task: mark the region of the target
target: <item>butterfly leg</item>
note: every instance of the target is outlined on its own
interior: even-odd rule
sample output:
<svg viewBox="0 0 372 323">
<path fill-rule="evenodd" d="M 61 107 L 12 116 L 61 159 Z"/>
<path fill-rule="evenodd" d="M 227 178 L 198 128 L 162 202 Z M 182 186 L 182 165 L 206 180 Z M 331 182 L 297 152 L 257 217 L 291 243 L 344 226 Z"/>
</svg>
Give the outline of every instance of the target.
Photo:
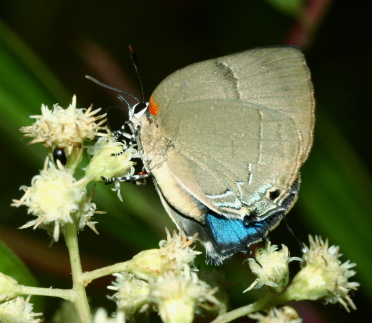
<svg viewBox="0 0 372 323">
<path fill-rule="evenodd" d="M 130 175 L 121 177 L 107 178 L 103 176 L 101 176 L 101 179 L 104 180 L 106 185 L 112 184 L 112 183 L 116 181 L 123 182 L 136 182 L 145 179 L 151 175 L 146 172 L 141 172 L 136 175 Z"/>
<path fill-rule="evenodd" d="M 129 139 L 129 141 L 127 145 L 127 147 L 131 147 L 137 144 L 137 138 L 140 128 L 139 126 L 135 128 L 134 132 L 131 134 L 125 131 L 125 126 L 129 124 L 129 123 L 127 120 L 122 127 L 120 128 L 122 129 L 113 132 L 115 140 L 120 140 L 118 139 L 122 137 L 128 139 Z M 118 156 L 122 155 L 125 151 L 125 149 L 123 149 L 123 150 L 117 153 L 114 153 L 110 155 L 112 156 Z"/>
</svg>

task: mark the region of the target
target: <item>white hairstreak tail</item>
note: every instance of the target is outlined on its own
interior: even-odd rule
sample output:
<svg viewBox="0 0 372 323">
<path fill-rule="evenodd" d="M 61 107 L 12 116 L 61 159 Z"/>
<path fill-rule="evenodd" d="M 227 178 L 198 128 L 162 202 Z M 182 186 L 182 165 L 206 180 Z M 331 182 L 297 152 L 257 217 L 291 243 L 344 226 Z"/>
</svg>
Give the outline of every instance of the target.
<svg viewBox="0 0 372 323">
<path fill-rule="evenodd" d="M 173 73 L 160 83 L 146 105 L 140 103 L 130 108 L 128 123 L 134 135 L 147 173 L 152 175 L 163 205 L 177 226 L 189 236 L 198 233 L 198 238 L 205 247 L 209 260 L 218 264 L 235 253 L 249 251 L 249 246 L 263 239 L 281 220 L 292 207 L 297 198 L 300 179 L 300 168 L 307 158 L 312 145 L 315 119 L 313 89 L 309 70 L 301 51 L 294 47 L 271 47 L 250 50 L 190 65 Z M 134 177 L 107 179 L 105 181 L 130 180 Z"/>
</svg>

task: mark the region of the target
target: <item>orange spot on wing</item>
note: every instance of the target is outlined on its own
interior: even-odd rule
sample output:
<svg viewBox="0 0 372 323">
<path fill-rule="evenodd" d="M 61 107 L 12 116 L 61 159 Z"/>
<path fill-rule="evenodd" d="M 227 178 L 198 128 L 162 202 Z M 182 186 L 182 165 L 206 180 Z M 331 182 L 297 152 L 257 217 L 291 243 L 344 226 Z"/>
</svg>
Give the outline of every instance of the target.
<svg viewBox="0 0 372 323">
<path fill-rule="evenodd" d="M 157 103 L 155 101 L 153 97 L 154 96 L 151 96 L 149 102 L 149 108 L 148 110 L 150 114 L 155 116 L 157 115 L 159 111 L 159 107 Z"/>
</svg>

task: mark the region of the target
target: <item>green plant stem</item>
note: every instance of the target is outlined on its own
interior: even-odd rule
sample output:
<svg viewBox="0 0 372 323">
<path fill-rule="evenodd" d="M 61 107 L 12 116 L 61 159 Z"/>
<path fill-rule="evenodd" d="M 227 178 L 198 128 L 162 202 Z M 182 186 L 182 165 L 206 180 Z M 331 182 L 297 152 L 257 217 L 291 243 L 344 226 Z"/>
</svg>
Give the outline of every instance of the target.
<svg viewBox="0 0 372 323">
<path fill-rule="evenodd" d="M 273 301 L 276 296 L 277 295 L 270 292 L 268 292 L 264 297 L 256 302 L 236 309 L 218 316 L 215 320 L 210 323 L 224 323 L 233 321 L 233 320 L 264 309 L 268 308 L 268 304 L 273 305 Z"/>
<path fill-rule="evenodd" d="M 74 301 L 74 291 L 71 289 L 60 289 L 48 288 L 44 288 L 25 286 L 19 286 L 18 293 L 18 294 L 29 295 L 47 296 L 52 297 L 59 297 L 72 302 Z"/>
<path fill-rule="evenodd" d="M 92 320 L 83 279 L 83 275 L 80 258 L 79 251 L 77 233 L 76 226 L 74 222 L 65 226 L 64 234 L 66 243 L 69 253 L 72 272 L 73 288 L 74 293 L 74 297 L 73 301 L 77 312 L 81 322 L 84 323 L 90 323 Z"/>
<path fill-rule="evenodd" d="M 112 265 L 88 272 L 83 273 L 82 276 L 85 286 L 86 286 L 93 280 L 98 278 L 116 273 L 127 271 L 128 271 L 130 262 L 121 262 L 123 263 L 119 263 Z"/>
</svg>

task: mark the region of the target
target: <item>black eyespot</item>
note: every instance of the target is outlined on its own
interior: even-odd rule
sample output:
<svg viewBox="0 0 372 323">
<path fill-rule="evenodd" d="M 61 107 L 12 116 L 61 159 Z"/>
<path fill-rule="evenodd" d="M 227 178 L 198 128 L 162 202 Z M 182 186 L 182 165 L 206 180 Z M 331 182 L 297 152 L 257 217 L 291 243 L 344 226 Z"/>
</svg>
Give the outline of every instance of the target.
<svg viewBox="0 0 372 323">
<path fill-rule="evenodd" d="M 147 107 L 147 104 L 145 102 L 141 102 L 137 104 L 136 104 L 134 108 L 134 112 L 137 113 L 141 112 L 141 111 Z"/>
<path fill-rule="evenodd" d="M 54 149 L 53 154 L 53 159 L 56 164 L 58 159 L 64 167 L 65 166 L 67 162 L 67 157 L 65 153 L 63 148 L 58 148 L 58 147 Z"/>
<path fill-rule="evenodd" d="M 271 200 L 275 200 L 280 194 L 280 191 L 278 190 L 274 190 L 276 191 L 273 191 L 269 193 L 269 196 Z"/>
</svg>

